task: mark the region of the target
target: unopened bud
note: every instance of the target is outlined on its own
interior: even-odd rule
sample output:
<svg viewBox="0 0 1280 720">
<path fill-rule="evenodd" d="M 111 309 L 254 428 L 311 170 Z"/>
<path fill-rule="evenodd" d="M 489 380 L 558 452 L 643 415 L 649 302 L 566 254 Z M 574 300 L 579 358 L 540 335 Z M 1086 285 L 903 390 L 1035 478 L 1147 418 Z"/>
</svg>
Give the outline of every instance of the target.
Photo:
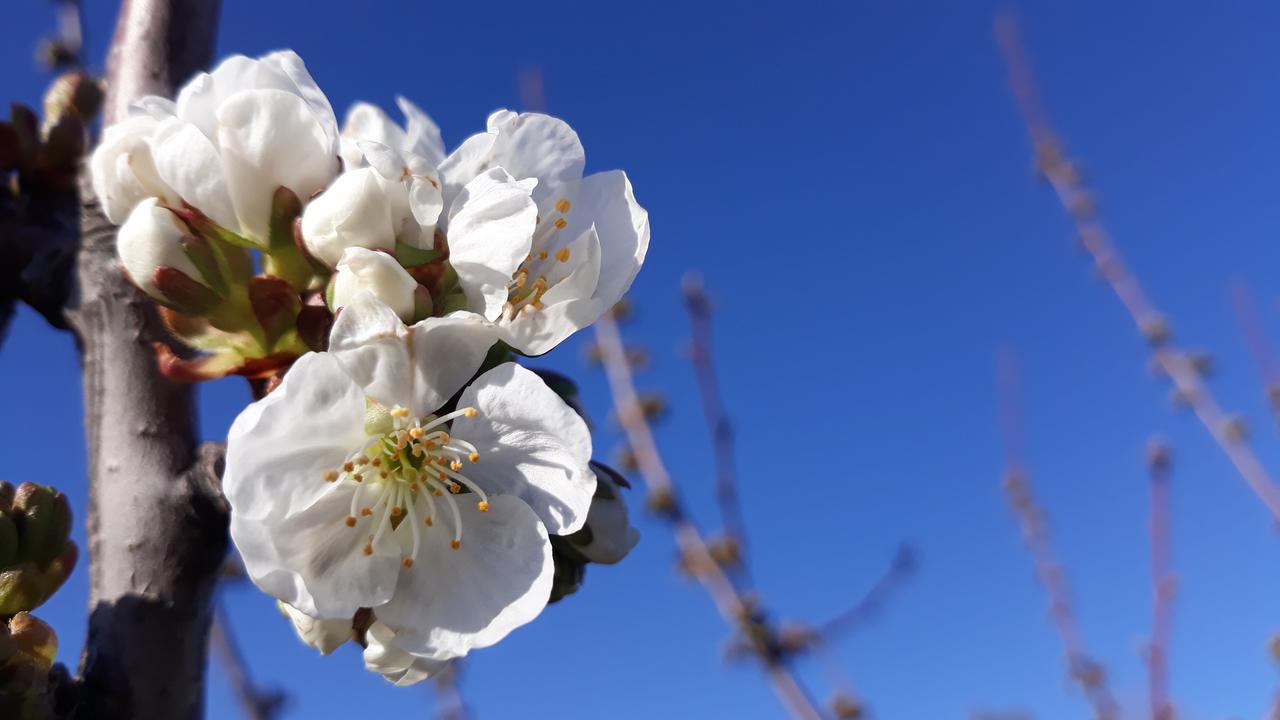
<svg viewBox="0 0 1280 720">
<path fill-rule="evenodd" d="M 139 288 L 157 300 L 181 312 L 198 315 L 211 311 L 221 300 L 187 252 L 191 233 L 168 209 L 160 206 L 155 198 L 148 198 L 137 204 L 119 231 L 117 237 L 117 252 L 130 278 Z"/>
<path fill-rule="evenodd" d="M 31 483 L 24 483 L 19 486 L 15 495 L 14 508 L 20 536 L 19 547 L 22 558 L 43 566 L 62 552 L 71 528 L 71 511 L 65 495 L 47 486 L 42 486 Z"/>
<path fill-rule="evenodd" d="M 303 241 L 310 255 L 331 267 L 338 265 L 347 249 L 356 247 L 391 252 L 395 250 L 396 232 L 393 215 L 393 207 L 389 193 L 397 191 L 370 166 L 346 171 L 307 206 L 301 217 L 301 230 Z M 400 193 L 406 192 L 402 183 L 398 183 Z"/>
<path fill-rule="evenodd" d="M 347 248 L 338 263 L 332 286 L 332 308 L 336 311 L 350 303 L 359 292 L 368 291 L 389 307 L 404 321 L 412 322 L 415 312 L 417 282 L 391 255 L 362 248 Z"/>
<path fill-rule="evenodd" d="M 39 619 L 25 612 L 20 612 L 8 621 L 8 634 L 17 646 L 18 656 L 46 671 L 51 667 L 56 657 L 58 643 L 57 637 L 52 628 Z"/>
</svg>

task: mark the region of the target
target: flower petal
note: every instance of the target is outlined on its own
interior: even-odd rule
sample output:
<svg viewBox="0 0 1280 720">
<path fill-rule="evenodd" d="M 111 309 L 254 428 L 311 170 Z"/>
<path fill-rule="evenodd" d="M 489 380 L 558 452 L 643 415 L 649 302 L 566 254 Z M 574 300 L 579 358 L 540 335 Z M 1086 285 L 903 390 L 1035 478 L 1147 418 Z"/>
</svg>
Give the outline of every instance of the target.
<svg viewBox="0 0 1280 720">
<path fill-rule="evenodd" d="M 366 440 L 363 427 L 365 409 L 364 394 L 331 353 L 308 353 L 297 360 L 278 388 L 242 411 L 229 429 L 223 490 L 232 508 L 232 516 L 252 521 L 301 511 L 313 504 L 329 485 L 322 480 L 324 472 L 338 467 L 352 451 L 359 449 Z"/>
<path fill-rule="evenodd" d="M 497 338 L 497 329 L 478 315 L 465 312 L 456 312 L 442 318 L 426 318 L 410 328 L 414 375 L 412 387 L 412 411 L 419 417 L 438 409 L 474 376 Z"/>
<path fill-rule="evenodd" d="M 177 117 L 172 117 L 159 124 L 152 142 L 154 158 L 159 175 L 187 203 L 196 208 L 222 226 L 234 230 L 239 226 L 227 187 L 227 183 L 218 149 L 196 126 Z"/>
<path fill-rule="evenodd" d="M 338 170 L 337 147 L 304 99 L 286 91 L 270 89 L 241 91 L 222 102 L 218 109 L 218 142 L 221 149 L 232 201 L 246 235 L 262 241 L 266 236 L 274 190 L 281 186 L 287 187 L 305 201 L 328 184 Z"/>
<path fill-rule="evenodd" d="M 440 514 L 432 528 L 423 528 L 426 532 L 415 566 L 402 572 L 394 597 L 385 605 L 375 608 L 375 615 L 396 632 L 396 643 L 404 650 L 440 661 L 465 655 L 470 649 L 490 646 L 535 617 L 543 610 L 549 597 L 554 569 L 547 532 L 531 509 L 518 499 L 508 496 L 491 497 L 488 512 L 479 512 L 473 503 L 459 503 L 463 534 L 459 549 L 452 549 L 453 521 L 445 512 Z"/>
<path fill-rule="evenodd" d="M 451 433 L 477 446 L 481 461 L 467 467 L 466 474 L 488 491 L 519 496 L 530 506 L 552 534 L 565 535 L 580 529 L 585 521 L 596 485 L 595 475 L 588 466 L 591 453 L 591 437 L 585 422 L 534 373 L 514 363 L 505 363 L 481 375 L 462 394 L 458 407 L 473 406 L 479 411 L 477 418 L 461 417 L 454 421 Z"/>
<path fill-rule="evenodd" d="M 536 178 L 540 183 L 534 191 L 535 200 L 540 201 L 551 194 L 558 185 L 581 179 L 585 163 L 585 153 L 577 135 L 568 124 L 558 118 L 538 113 L 517 113 L 500 109 L 489 116 L 486 132 L 471 136 L 439 166 L 445 181 L 445 201 L 447 206 L 454 195 L 474 177 L 494 167 L 502 167 L 518 179 Z"/>
<path fill-rule="evenodd" d="M 406 149 L 425 158 L 434 167 L 439 167 L 445 157 L 445 148 L 439 127 L 423 110 L 403 96 L 396 96 L 396 103 L 406 118 L 405 133 L 407 144 Z"/>
<path fill-rule="evenodd" d="M 449 662 L 416 656 L 399 647 L 394 631 L 384 623 L 375 621 L 366 633 L 367 644 L 363 656 L 367 670 L 382 674 L 385 679 L 398 687 L 412 685 L 435 675 L 448 666 Z"/>
<path fill-rule="evenodd" d="M 529 184 L 517 182 L 501 168 L 494 168 L 474 178 L 457 197 L 451 212 L 449 235 L 450 263 L 456 272 L 471 309 L 494 321 L 499 316 L 508 297 L 508 287 L 516 270 L 529 253 L 537 218 L 537 208 L 530 196 Z"/>
</svg>

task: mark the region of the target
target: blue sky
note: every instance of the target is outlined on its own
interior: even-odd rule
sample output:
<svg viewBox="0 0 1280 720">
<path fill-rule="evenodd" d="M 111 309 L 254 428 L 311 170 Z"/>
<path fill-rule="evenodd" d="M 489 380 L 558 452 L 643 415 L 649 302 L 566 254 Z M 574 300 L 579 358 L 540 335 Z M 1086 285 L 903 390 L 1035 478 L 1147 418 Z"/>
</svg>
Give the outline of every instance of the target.
<svg viewBox="0 0 1280 720">
<path fill-rule="evenodd" d="M 452 148 L 498 107 L 519 106 L 518 73 L 535 67 L 545 75 L 548 105 L 581 133 L 591 170 L 626 168 L 653 222 L 652 252 L 632 294 L 640 316 L 626 331 L 655 357 L 642 385 L 667 392 L 675 407 L 658 434 L 673 473 L 704 518 L 711 519 L 709 451 L 687 361 L 678 281 L 687 270 L 701 270 L 717 302 L 716 350 L 738 434 L 743 499 L 763 595 L 783 616 L 818 621 L 861 595 L 903 539 L 919 548 L 920 571 L 874 624 L 837 643 L 838 660 L 880 718 L 954 718 L 979 710 L 1025 710 L 1044 720 L 1085 717 L 1087 707 L 1065 680 L 1059 645 L 1046 620 L 1046 602 L 1001 496 L 994 365 L 999 346 L 1019 352 L 1030 470 L 1070 577 L 1089 649 L 1108 666 L 1118 699 L 1133 717 L 1146 709 L 1141 647 L 1150 624 L 1143 444 L 1158 432 L 1174 445 L 1173 556 L 1179 579 L 1171 653 L 1173 697 L 1185 717 L 1261 717 L 1278 683 L 1265 643 L 1280 626 L 1276 527 L 1192 417 L 1170 411 L 1166 387 L 1149 374 L 1143 345 L 1111 292 L 1093 279 L 1049 190 L 1032 177 L 1028 148 L 989 28 L 1002 3 L 825 3 L 449 3 L 312 1 L 303 14 L 291 4 L 225 0 L 219 54 L 296 48 L 339 111 L 358 98 L 386 104 L 403 92 L 434 115 Z M 1048 108 L 1072 150 L 1083 158 L 1120 248 L 1188 345 L 1213 351 L 1219 399 L 1252 419 L 1259 454 L 1280 469 L 1280 446 L 1229 299 L 1233 281 L 1252 286 L 1267 329 L 1280 340 L 1280 231 L 1276 7 L 1237 2 L 1195 12 L 1160 3 L 1032 3 L 1018 9 Z M 721 661 L 726 632 L 703 593 L 675 577 L 672 543 L 660 525 L 641 518 L 642 544 L 622 566 L 591 568 L 585 589 L 468 664 L 464 692 L 479 717 L 774 718 L 782 713 L 755 669 Z M 70 339 L 23 311 L 0 353 L 4 478 L 54 483 L 69 493 L 81 519 L 86 508 L 78 368 Z M 351 648 L 324 659 L 297 643 L 266 597 L 246 586 L 226 598 L 255 676 L 291 692 L 291 717 L 357 717 L 368 711 L 427 713 L 427 691 L 396 689 L 364 671 Z M 0 97 L 36 102 L 46 80 L 29 61 L 36 37 L 53 23 L 43 2 L 7 8 Z M 75 663 L 83 640 L 87 568 L 40 612 L 59 628 L 62 660 Z M 219 439 L 248 395 L 236 382 L 202 388 L 204 435 Z M 544 361 L 577 376 L 597 420 L 608 412 L 603 378 L 582 362 L 581 336 Z M 115 3 L 88 3 L 90 53 L 102 58 Z M 207 701 L 212 718 L 233 715 L 234 702 L 215 668 Z M 619 438 L 602 422 L 597 455 L 609 458 Z M 800 666 L 821 697 L 829 687 L 820 666 Z"/>
</svg>

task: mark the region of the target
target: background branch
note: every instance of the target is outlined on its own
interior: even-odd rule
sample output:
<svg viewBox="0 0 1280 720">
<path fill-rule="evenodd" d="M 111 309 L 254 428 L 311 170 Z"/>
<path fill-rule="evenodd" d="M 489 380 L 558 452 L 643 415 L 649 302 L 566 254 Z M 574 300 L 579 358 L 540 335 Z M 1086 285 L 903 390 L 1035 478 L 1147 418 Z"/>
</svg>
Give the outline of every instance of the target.
<svg viewBox="0 0 1280 720">
<path fill-rule="evenodd" d="M 1016 21 L 1006 14 L 996 21 L 996 34 L 1009 70 L 1009 82 L 1024 117 L 1033 145 L 1038 169 L 1049 182 L 1076 228 L 1081 243 L 1093 259 L 1102 276 L 1116 294 L 1151 347 L 1155 361 L 1175 385 L 1178 399 L 1188 404 L 1252 490 L 1276 518 L 1280 521 L 1280 490 L 1247 442 L 1245 429 L 1238 419 L 1226 415 L 1204 382 L 1194 359 L 1174 345 L 1166 318 L 1156 310 L 1137 279 L 1127 268 L 1098 217 L 1095 204 L 1075 164 L 1067 158 L 1041 107 Z"/>
<path fill-rule="evenodd" d="M 1153 720 L 1172 720 L 1175 716 L 1168 689 L 1168 649 L 1172 626 L 1172 604 L 1176 589 L 1176 581 L 1171 569 L 1169 514 L 1169 476 L 1171 457 L 1169 447 L 1154 439 L 1149 446 L 1147 460 L 1149 477 L 1150 507 L 1149 527 L 1151 550 L 1151 570 L 1153 613 L 1151 636 L 1148 643 L 1146 660 L 1148 668 L 1149 704 Z"/>
</svg>

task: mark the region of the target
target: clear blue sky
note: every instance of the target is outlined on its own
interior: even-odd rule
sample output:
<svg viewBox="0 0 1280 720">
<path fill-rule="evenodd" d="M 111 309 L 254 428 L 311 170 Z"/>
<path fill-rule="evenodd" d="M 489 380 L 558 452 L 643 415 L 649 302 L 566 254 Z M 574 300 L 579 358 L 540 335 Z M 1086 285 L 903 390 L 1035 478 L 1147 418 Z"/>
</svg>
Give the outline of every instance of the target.
<svg viewBox="0 0 1280 720">
<path fill-rule="evenodd" d="M 739 437 L 742 490 L 765 598 L 788 617 L 819 620 L 863 593 L 903 538 L 920 548 L 921 571 L 874 625 L 839 643 L 839 659 L 880 718 L 960 718 L 975 710 L 1027 710 L 1042 720 L 1085 717 L 1087 707 L 1065 681 L 1059 645 L 1046 620 L 1046 603 L 1002 498 L 994 380 L 995 348 L 1008 343 L 1020 352 L 1031 471 L 1071 578 L 1089 647 L 1109 667 L 1119 700 L 1134 717 L 1145 708 L 1145 676 L 1139 652 L 1150 623 L 1143 442 L 1159 432 L 1175 446 L 1173 554 L 1180 580 L 1172 648 L 1172 692 L 1185 718 L 1261 717 L 1278 682 L 1265 643 L 1280 626 L 1280 551 L 1272 522 L 1191 416 L 1169 411 L 1166 388 L 1148 374 L 1143 346 L 1117 302 L 1071 245 L 1071 231 L 1047 189 L 1031 178 L 1029 152 L 989 29 L 997 3 L 493 3 L 313 2 L 300 12 L 291 4 L 225 0 L 219 53 L 297 49 L 340 113 L 356 98 L 389 104 L 398 91 L 417 101 L 440 122 L 450 147 L 481 127 L 489 110 L 519 105 L 518 72 L 537 67 L 545 74 L 549 106 L 581 132 L 591 169 L 626 168 L 654 224 L 652 252 L 633 292 L 641 317 L 628 330 L 656 359 L 642 384 L 667 391 L 675 408 L 659 435 L 672 470 L 700 511 L 709 511 L 709 451 L 682 350 L 687 332 L 677 293 L 682 273 L 701 269 L 718 302 L 716 347 Z M 1232 309 L 1229 288 L 1238 277 L 1252 284 L 1268 328 L 1280 340 L 1280 201 L 1278 8 L 1257 1 L 1177 13 L 1164 3 L 1077 2 L 1023 7 L 1024 30 L 1051 114 L 1098 184 L 1102 208 L 1122 249 L 1188 344 L 1213 350 L 1219 371 L 1213 385 L 1224 403 L 1253 417 L 1259 452 L 1280 469 L 1280 447 Z M 590 569 L 586 589 L 468 664 L 464 692 L 480 718 L 777 718 L 782 713 L 755 669 L 721 662 L 725 631 L 703 593 L 675 578 L 671 539 L 646 517 L 641 545 L 623 566 Z M 23 311 L 0 353 L 0 424 L 5 438 L 0 477 L 58 484 L 85 516 L 79 377 L 71 341 Z M 394 688 L 364 671 L 353 649 L 323 659 L 296 642 L 266 596 L 246 587 L 228 598 L 254 674 L 291 692 L 291 717 L 357 717 L 372 709 L 426 714 L 427 690 Z M 51 26 L 52 12 L 33 0 L 7 8 L 0 97 L 36 101 L 45 81 L 29 60 L 36 36 Z M 84 637 L 84 565 L 41 613 L 59 628 L 63 660 L 74 664 Z M 218 439 L 248 396 L 240 385 L 222 382 L 202 389 L 203 433 Z M 591 412 L 602 421 L 608 408 L 602 377 L 581 362 L 582 337 L 547 361 L 579 377 Z M 101 60 L 115 3 L 88 3 L 90 53 Z M 215 668 L 208 703 L 213 718 L 233 715 L 233 700 Z M 618 439 L 602 422 L 597 454 L 608 458 Z M 820 667 L 802 666 L 821 695 L 827 686 Z"/>
</svg>

